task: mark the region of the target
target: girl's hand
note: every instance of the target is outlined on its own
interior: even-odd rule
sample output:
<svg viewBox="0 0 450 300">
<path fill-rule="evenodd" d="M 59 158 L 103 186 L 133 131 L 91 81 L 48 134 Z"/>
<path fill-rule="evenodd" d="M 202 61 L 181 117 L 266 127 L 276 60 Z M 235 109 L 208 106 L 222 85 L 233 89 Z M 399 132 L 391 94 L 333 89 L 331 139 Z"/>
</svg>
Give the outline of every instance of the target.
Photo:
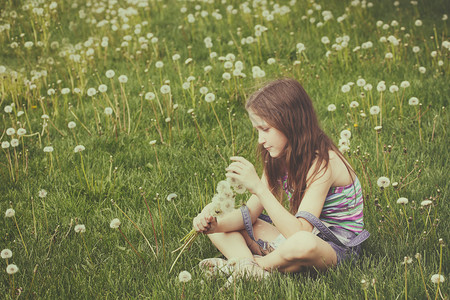
<svg viewBox="0 0 450 300">
<path fill-rule="evenodd" d="M 204 209 L 203 211 L 196 216 L 193 220 L 193 227 L 197 232 L 202 233 L 208 234 L 210 233 L 214 233 L 217 226 L 217 220 L 215 217 L 211 216 L 207 209 Z"/>
<path fill-rule="evenodd" d="M 253 194 L 257 194 L 264 186 L 257 173 L 253 165 L 249 161 L 242 157 L 234 156 L 229 158 L 234 162 L 229 165 L 226 169 L 227 173 L 226 172 L 226 177 L 235 179 L 245 187 L 249 192 Z"/>
</svg>

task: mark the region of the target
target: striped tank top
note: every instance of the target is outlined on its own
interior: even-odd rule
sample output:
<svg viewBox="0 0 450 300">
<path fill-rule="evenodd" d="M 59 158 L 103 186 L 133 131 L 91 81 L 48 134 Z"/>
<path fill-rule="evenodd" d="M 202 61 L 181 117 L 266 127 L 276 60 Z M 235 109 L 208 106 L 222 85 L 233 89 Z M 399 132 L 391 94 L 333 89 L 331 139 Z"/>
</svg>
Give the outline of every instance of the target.
<svg viewBox="0 0 450 300">
<path fill-rule="evenodd" d="M 356 234 L 360 233 L 363 229 L 364 224 L 363 219 L 363 198 L 361 185 L 358 178 L 356 176 L 353 183 L 345 186 L 337 187 L 331 187 L 328 192 L 319 219 L 330 224 L 352 231 Z M 287 174 L 282 179 L 283 188 L 288 196 L 289 202 L 292 196 L 292 191 L 289 190 L 287 186 Z"/>
</svg>

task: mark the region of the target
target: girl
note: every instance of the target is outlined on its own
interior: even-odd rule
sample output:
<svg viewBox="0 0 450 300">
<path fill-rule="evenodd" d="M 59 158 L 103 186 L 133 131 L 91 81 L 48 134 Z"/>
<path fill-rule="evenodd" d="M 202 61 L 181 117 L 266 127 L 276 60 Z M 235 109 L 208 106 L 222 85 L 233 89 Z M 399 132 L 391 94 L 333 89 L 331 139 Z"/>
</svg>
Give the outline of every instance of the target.
<svg viewBox="0 0 450 300">
<path fill-rule="evenodd" d="M 307 269 L 325 270 L 359 253 L 360 243 L 368 237 L 368 232 L 363 229 L 363 202 L 361 185 L 352 168 L 329 137 L 321 130 L 311 100 L 301 85 L 294 79 L 281 79 L 269 83 L 251 95 L 247 102 L 246 106 L 252 125 L 257 130 L 260 155 L 264 164 L 263 175 L 259 178 L 253 165 L 243 157 L 231 157 L 232 162 L 226 169 L 226 176 L 243 184 L 252 195 L 245 206 L 226 215 L 218 220 L 210 215 L 208 210 L 204 210 L 192 221 L 196 231 L 207 234 L 213 243 L 225 257 L 239 263 L 234 266 L 235 272 L 259 276 L 266 275 L 268 271 L 276 269 L 281 272 L 298 272 Z M 200 261 L 200 267 L 215 270 L 226 264 L 225 260 L 213 258 Z M 283 204 L 283 189 L 289 201 L 289 212 Z M 262 215 L 264 209 L 269 216 Z"/>
</svg>

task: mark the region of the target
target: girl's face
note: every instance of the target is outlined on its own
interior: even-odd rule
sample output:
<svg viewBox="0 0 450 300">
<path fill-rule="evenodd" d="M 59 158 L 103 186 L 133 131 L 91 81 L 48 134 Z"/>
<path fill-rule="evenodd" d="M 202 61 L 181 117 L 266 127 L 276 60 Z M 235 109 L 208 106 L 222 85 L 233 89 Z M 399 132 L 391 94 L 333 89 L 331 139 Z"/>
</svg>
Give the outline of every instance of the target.
<svg viewBox="0 0 450 300">
<path fill-rule="evenodd" d="M 288 140 L 286 136 L 282 132 L 275 128 L 271 126 L 265 121 L 257 115 L 251 110 L 248 110 L 249 116 L 252 123 L 253 127 L 257 129 L 258 133 L 258 143 L 260 144 L 269 152 L 270 156 L 275 158 L 279 156 L 283 151 L 286 145 Z"/>
</svg>

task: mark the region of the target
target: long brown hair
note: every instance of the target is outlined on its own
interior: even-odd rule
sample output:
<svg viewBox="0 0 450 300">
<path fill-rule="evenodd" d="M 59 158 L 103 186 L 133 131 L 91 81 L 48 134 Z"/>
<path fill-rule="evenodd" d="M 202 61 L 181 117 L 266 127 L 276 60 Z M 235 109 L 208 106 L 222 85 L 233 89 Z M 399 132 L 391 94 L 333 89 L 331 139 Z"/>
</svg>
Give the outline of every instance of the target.
<svg viewBox="0 0 450 300">
<path fill-rule="evenodd" d="M 280 180 L 287 171 L 288 175 L 287 187 L 293 192 L 290 204 L 290 213 L 296 213 L 304 195 L 307 186 L 317 179 L 320 172 L 328 167 L 329 161 L 329 150 L 333 150 L 343 161 L 350 173 L 351 169 L 336 146 L 320 127 L 312 102 L 308 95 L 299 82 L 293 79 L 278 79 L 267 84 L 250 96 L 246 104 L 246 109 L 253 112 L 273 127 L 279 130 L 286 136 L 288 141 L 283 152 L 276 158 L 272 158 L 263 145 L 259 145 L 260 156 L 264 164 L 264 169 L 270 189 L 274 195 L 280 195 Z M 317 160 L 311 177 L 307 178 L 308 172 L 316 158 Z M 280 196 L 278 201 L 283 202 Z"/>
</svg>

